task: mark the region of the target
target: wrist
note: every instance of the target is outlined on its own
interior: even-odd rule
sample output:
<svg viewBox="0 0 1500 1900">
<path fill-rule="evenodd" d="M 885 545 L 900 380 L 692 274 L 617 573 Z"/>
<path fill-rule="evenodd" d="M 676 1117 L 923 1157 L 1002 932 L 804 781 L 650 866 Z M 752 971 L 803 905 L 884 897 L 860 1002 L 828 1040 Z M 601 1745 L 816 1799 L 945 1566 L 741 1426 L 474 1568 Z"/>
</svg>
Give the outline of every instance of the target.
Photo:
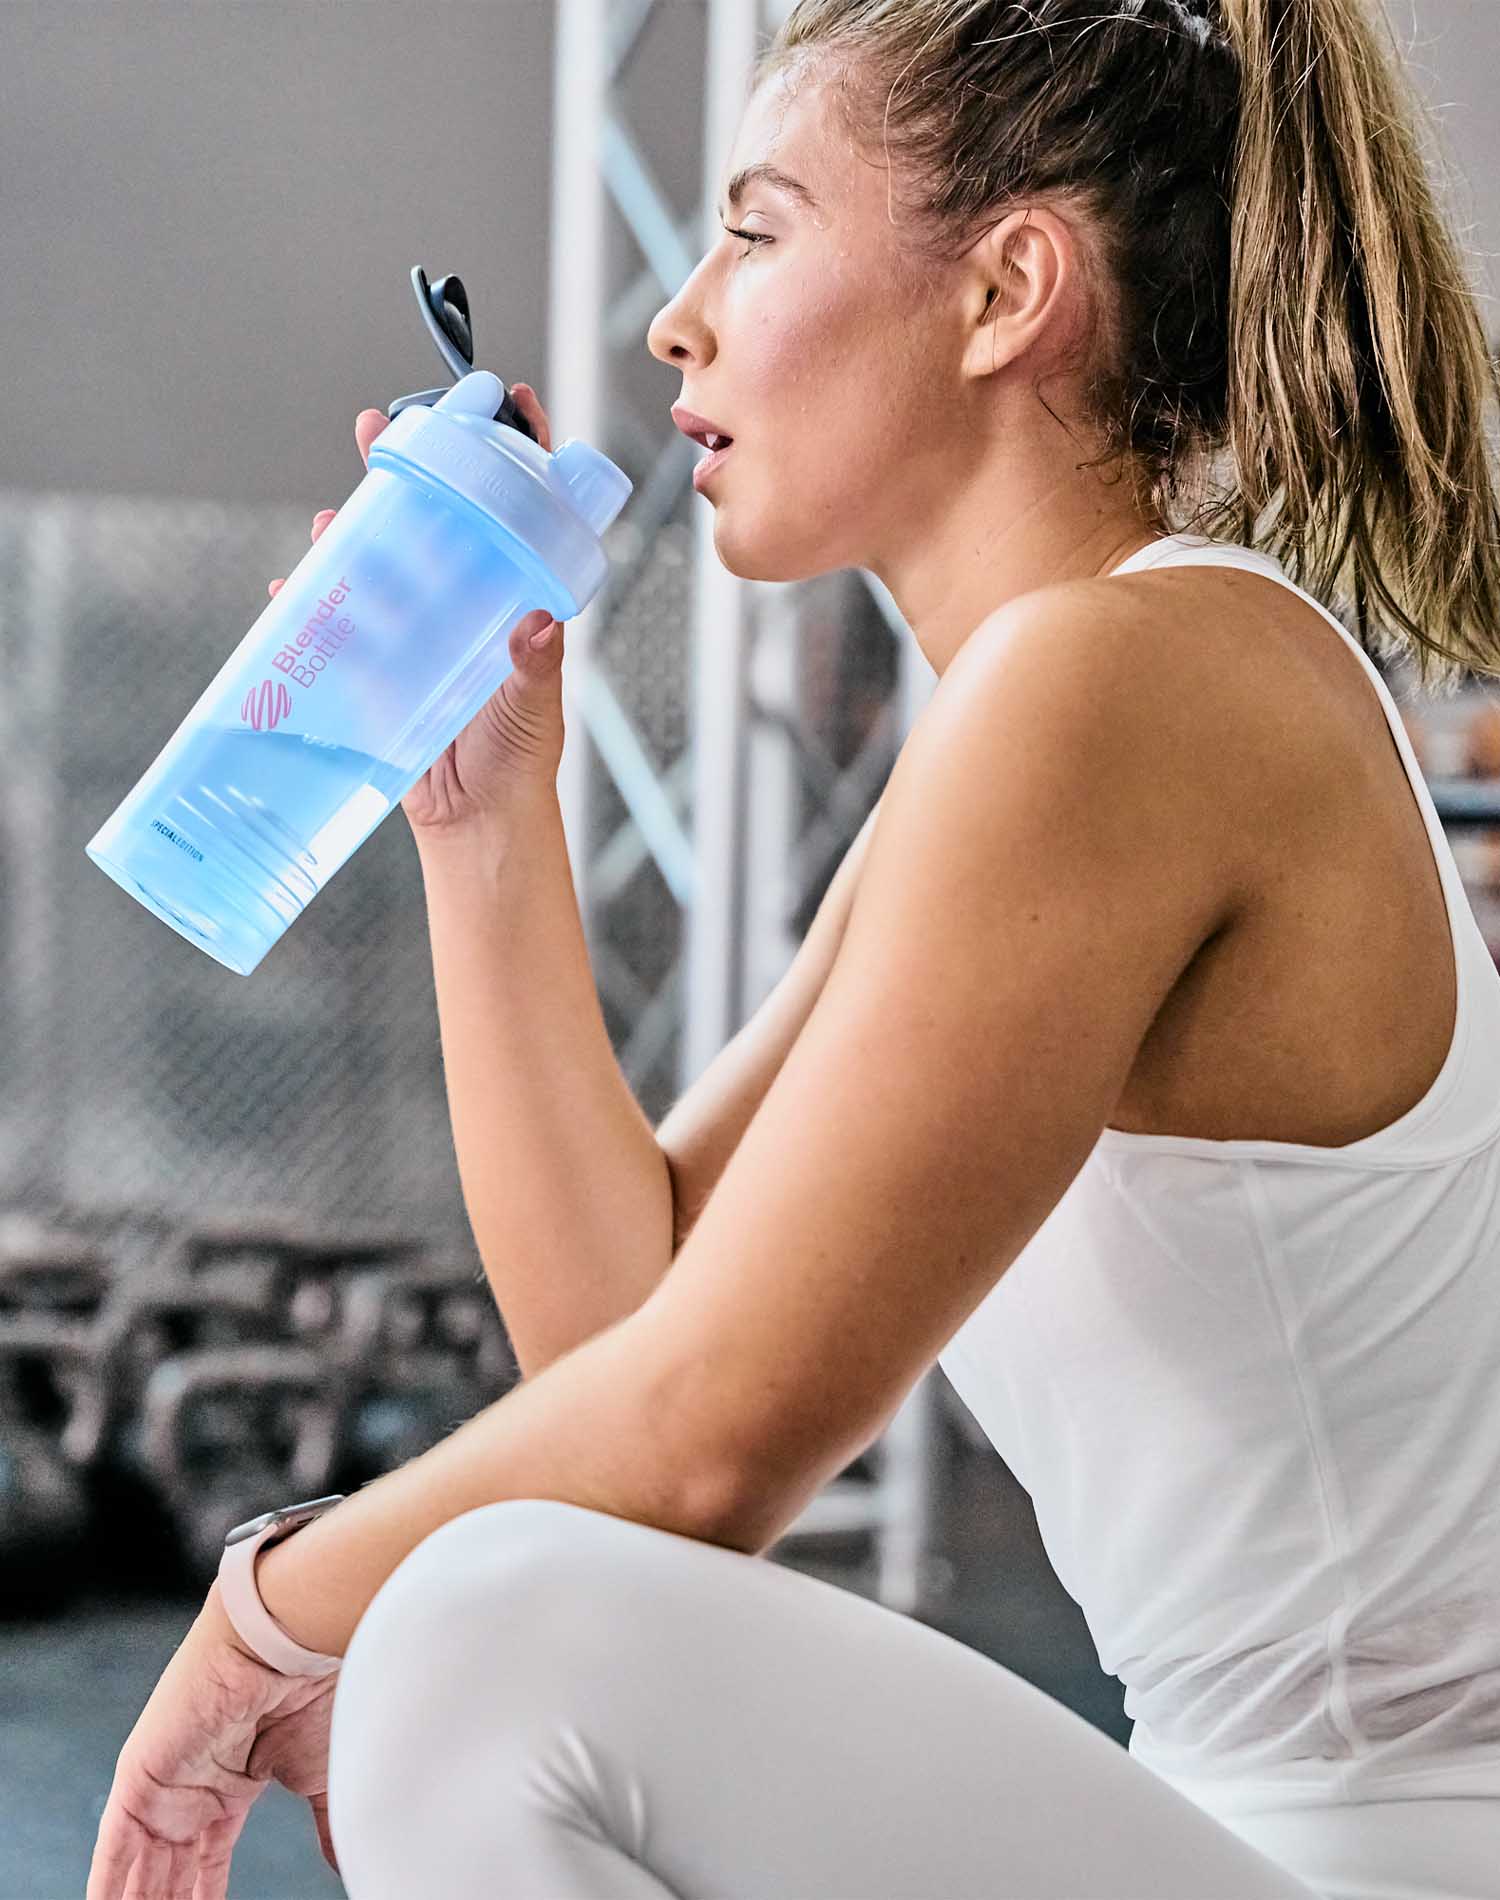
<svg viewBox="0 0 1500 1900">
<path fill-rule="evenodd" d="M 205 1633 L 222 1642 L 263 1669 L 272 1668 L 268 1663 L 245 1644 L 224 1605 L 219 1579 L 216 1577 L 210 1587 L 197 1620 Z"/>
<path fill-rule="evenodd" d="M 321 1648 L 303 1641 L 299 1622 L 288 1625 L 274 1594 L 267 1596 L 267 1562 L 305 1539 L 307 1528 L 346 1500 L 341 1493 L 276 1507 L 229 1529 L 217 1575 L 220 1606 L 234 1628 L 238 1642 L 278 1673 L 294 1677 L 327 1675 L 339 1666 L 343 1648 Z"/>
<path fill-rule="evenodd" d="M 442 824 L 411 825 L 421 867 L 441 869 L 451 864 L 493 863 L 507 856 L 515 843 L 535 833 L 537 826 L 561 811 L 555 784 L 540 779 L 519 783 L 513 793 L 508 794 L 504 808 Z"/>
</svg>

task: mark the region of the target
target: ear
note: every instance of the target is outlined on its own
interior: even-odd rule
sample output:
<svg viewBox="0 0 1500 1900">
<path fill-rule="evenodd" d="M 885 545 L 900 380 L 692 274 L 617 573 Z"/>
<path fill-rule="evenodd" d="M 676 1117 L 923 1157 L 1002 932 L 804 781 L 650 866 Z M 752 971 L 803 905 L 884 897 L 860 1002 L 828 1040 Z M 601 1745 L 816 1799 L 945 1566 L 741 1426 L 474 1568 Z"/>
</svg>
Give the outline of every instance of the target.
<svg viewBox="0 0 1500 1900">
<path fill-rule="evenodd" d="M 1044 343 L 1047 366 L 1079 340 L 1089 304 L 1082 249 L 1075 226 L 1052 210 L 1035 204 L 1010 210 L 973 245 L 967 255 L 963 294 L 968 331 L 962 367 L 964 375 L 987 377 Z"/>
</svg>

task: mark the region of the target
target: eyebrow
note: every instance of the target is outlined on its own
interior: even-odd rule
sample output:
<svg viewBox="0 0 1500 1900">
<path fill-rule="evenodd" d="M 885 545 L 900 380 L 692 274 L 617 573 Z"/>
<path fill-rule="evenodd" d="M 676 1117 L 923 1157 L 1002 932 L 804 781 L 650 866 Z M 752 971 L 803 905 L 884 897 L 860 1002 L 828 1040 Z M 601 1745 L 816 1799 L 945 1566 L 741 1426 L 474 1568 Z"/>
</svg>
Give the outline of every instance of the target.
<svg viewBox="0 0 1500 1900">
<path fill-rule="evenodd" d="M 729 205 L 737 210 L 747 188 L 758 181 L 774 187 L 811 210 L 817 210 L 817 202 L 808 187 L 776 166 L 763 161 L 742 169 L 731 178 L 726 189 Z M 723 206 L 718 211 L 722 219 Z"/>
</svg>

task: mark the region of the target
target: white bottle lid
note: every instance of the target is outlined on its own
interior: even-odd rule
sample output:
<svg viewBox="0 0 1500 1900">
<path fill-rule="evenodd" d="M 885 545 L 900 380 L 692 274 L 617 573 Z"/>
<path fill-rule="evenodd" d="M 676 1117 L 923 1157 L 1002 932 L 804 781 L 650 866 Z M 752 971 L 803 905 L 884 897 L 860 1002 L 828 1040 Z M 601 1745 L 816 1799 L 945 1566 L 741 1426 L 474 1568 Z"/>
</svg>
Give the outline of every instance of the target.
<svg viewBox="0 0 1500 1900">
<path fill-rule="evenodd" d="M 371 446 L 368 465 L 418 473 L 452 491 L 487 516 L 501 532 L 510 554 L 537 587 L 537 603 L 559 620 L 573 619 L 602 587 L 610 565 L 600 539 L 634 489 L 631 480 L 604 455 L 578 438 L 571 438 L 550 454 L 519 431 L 493 420 L 507 392 L 493 372 L 475 370 L 462 378 L 431 408 L 418 403 L 402 409 Z"/>
</svg>

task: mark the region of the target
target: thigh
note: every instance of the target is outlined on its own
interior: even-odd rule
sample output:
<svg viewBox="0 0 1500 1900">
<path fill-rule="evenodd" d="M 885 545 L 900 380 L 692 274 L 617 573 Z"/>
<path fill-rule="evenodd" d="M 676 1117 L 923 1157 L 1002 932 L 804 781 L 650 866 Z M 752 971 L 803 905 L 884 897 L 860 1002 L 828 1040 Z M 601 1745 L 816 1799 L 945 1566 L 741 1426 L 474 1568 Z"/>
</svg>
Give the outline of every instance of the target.
<svg viewBox="0 0 1500 1900">
<path fill-rule="evenodd" d="M 1312 1900 L 1313 1890 L 1228 1830 L 1080 1717 L 998 1663 L 907 1616 L 781 1564 L 556 1501 L 518 1499 L 465 1513 L 422 1542 L 378 1592 L 350 1643 L 334 1705 L 329 1786 L 333 1841 L 353 1900 L 442 1891 L 445 1900 L 588 1900 L 588 1896 L 679 1896 L 691 1900 Z"/>
<path fill-rule="evenodd" d="M 1294 1868 L 1328 1900 L 1492 1900 L 1500 1889 L 1500 1799 L 1410 1798 L 1256 1812 L 1234 1816 L 1228 1825 L 1264 1853 Z"/>
</svg>

